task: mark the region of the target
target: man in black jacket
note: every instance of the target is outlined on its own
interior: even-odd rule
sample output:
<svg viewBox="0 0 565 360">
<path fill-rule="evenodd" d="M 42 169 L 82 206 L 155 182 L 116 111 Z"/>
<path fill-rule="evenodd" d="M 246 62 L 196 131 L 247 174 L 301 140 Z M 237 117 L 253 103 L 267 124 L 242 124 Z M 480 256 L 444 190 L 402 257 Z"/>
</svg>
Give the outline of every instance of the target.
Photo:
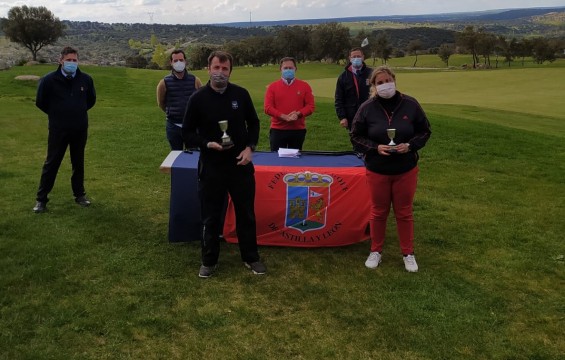
<svg viewBox="0 0 565 360">
<path fill-rule="evenodd" d="M 48 146 L 46 159 L 44 163 L 35 206 L 32 211 L 39 213 L 46 211 L 46 205 L 49 200 L 48 196 L 54 185 L 58 171 L 68 146 L 70 150 L 70 156 L 72 167 L 71 186 L 76 203 L 84 207 L 89 206 L 90 202 L 86 196 L 84 185 L 84 152 L 87 140 L 88 118 L 87 111 L 95 105 L 96 95 L 93 81 L 90 76 L 78 69 L 78 51 L 71 47 L 65 47 L 61 52 L 58 68 L 41 79 L 38 87 L 36 99 L 36 106 L 48 115 Z"/>
<path fill-rule="evenodd" d="M 369 81 L 372 69 L 366 66 L 364 62 L 364 55 L 361 48 L 354 48 L 350 50 L 349 62 L 342 73 L 338 78 L 335 93 L 335 107 L 337 116 L 341 126 L 350 130 L 352 122 L 359 107 L 362 103 L 368 99 L 370 86 Z"/>
<path fill-rule="evenodd" d="M 216 268 L 220 251 L 219 237 L 221 233 L 222 215 L 225 200 L 228 193 L 233 201 L 236 219 L 236 230 L 241 257 L 246 267 L 250 268 L 254 274 L 266 274 L 266 268 L 260 260 L 257 246 L 256 221 L 254 209 L 255 189 L 254 167 L 252 161 L 252 153 L 258 141 L 260 125 L 257 114 L 248 91 L 241 87 L 229 82 L 233 64 L 233 59 L 230 54 L 222 51 L 214 51 L 208 58 L 208 71 L 210 78 L 207 84 L 198 90 L 190 97 L 184 118 L 182 132 L 186 147 L 199 147 L 201 152 L 198 167 L 198 187 L 203 225 L 202 262 L 198 277 L 207 278 L 213 274 Z M 224 132 L 219 125 L 220 121 L 227 121 L 226 133 L 231 139 L 223 138 Z"/>
</svg>

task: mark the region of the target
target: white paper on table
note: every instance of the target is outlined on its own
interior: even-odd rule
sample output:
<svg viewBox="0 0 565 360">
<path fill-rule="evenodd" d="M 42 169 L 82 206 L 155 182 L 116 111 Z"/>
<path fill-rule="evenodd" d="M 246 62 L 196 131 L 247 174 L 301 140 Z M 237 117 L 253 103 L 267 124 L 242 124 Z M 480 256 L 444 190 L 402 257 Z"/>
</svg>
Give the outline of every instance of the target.
<svg viewBox="0 0 565 360">
<path fill-rule="evenodd" d="M 293 158 L 298 158 L 300 155 L 300 153 L 298 149 L 283 148 L 279 148 L 278 152 L 278 156 L 280 157 Z"/>
</svg>

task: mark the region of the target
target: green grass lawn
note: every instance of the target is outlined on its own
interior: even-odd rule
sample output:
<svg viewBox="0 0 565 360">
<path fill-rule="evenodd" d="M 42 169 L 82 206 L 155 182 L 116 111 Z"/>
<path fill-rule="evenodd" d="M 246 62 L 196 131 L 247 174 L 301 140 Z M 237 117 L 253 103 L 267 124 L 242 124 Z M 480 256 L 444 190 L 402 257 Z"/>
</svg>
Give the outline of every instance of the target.
<svg viewBox="0 0 565 360">
<path fill-rule="evenodd" d="M 170 177 L 157 171 L 168 152 L 163 114 L 155 103 L 155 86 L 166 71 L 97 67 L 84 67 L 94 77 L 99 101 L 90 113 L 90 132 L 86 155 L 86 189 L 94 204 L 84 209 L 74 204 L 70 187 L 70 166 L 67 154 L 50 197 L 49 212 L 39 215 L 31 212 L 47 145 L 46 117 L 34 105 L 36 83 L 13 80 L 18 74 L 46 74 L 53 66 L 16 67 L 0 74 L 0 359 L 399 359 L 560 359 L 565 352 L 564 283 L 565 125 L 564 85 L 565 64 L 561 60 L 549 66 L 487 70 L 398 70 L 398 88 L 420 100 L 432 124 L 432 137 L 421 153 L 419 186 L 415 201 L 417 274 L 404 271 L 393 220 L 389 226 L 382 265 L 375 271 L 363 267 L 370 248 L 368 241 L 347 247 L 314 249 L 260 247 L 261 254 L 270 271 L 265 277 L 252 276 L 241 264 L 237 246 L 223 243 L 218 275 L 204 281 L 196 277 L 201 257 L 197 243 L 168 244 L 167 236 Z M 346 150 L 350 148 L 347 132 L 340 128 L 333 108 L 333 91 L 340 66 L 325 64 L 299 64 L 298 76 L 311 82 L 316 96 L 316 113 L 309 118 L 306 149 Z M 231 81 L 249 88 L 263 123 L 259 148 L 268 149 L 268 117 L 261 112 L 265 86 L 279 77 L 277 67 L 235 68 Z M 195 72 L 206 81 L 204 71 Z"/>
</svg>

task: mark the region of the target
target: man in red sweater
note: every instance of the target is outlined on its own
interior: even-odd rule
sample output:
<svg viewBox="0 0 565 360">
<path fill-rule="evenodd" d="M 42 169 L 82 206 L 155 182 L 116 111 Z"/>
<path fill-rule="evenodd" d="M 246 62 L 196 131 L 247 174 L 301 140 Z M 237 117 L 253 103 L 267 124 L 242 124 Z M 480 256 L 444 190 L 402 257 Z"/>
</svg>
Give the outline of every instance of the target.
<svg viewBox="0 0 565 360">
<path fill-rule="evenodd" d="M 305 118 L 313 113 L 315 109 L 315 102 L 311 87 L 304 81 L 294 78 L 297 68 L 295 59 L 291 57 L 286 57 L 280 60 L 281 79 L 274 82 L 269 85 L 265 94 L 264 107 L 265 113 L 271 117 L 270 138 L 270 145 L 271 151 L 278 151 L 279 148 L 289 148 L 301 150 L 305 139 L 306 131 Z"/>
</svg>

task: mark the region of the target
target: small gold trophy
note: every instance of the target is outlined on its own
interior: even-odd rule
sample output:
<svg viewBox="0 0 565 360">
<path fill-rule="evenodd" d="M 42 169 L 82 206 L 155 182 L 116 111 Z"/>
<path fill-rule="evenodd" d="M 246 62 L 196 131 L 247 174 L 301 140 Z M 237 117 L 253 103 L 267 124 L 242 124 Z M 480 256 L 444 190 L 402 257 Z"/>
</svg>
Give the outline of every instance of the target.
<svg viewBox="0 0 565 360">
<path fill-rule="evenodd" d="M 228 122 L 227 120 L 223 120 L 218 122 L 220 128 L 223 133 L 222 138 L 221 136 L 222 142 L 222 147 L 226 148 L 228 147 L 232 147 L 233 143 L 230 137 L 226 132 L 228 128 Z"/>
<path fill-rule="evenodd" d="M 396 133 L 396 129 L 390 128 L 388 129 L 387 130 L 387 136 L 389 137 L 390 141 L 388 145 L 390 146 L 394 146 L 398 145 L 394 142 L 395 135 Z M 395 149 L 391 149 L 387 151 L 390 153 L 394 153 L 398 151 Z"/>
</svg>

